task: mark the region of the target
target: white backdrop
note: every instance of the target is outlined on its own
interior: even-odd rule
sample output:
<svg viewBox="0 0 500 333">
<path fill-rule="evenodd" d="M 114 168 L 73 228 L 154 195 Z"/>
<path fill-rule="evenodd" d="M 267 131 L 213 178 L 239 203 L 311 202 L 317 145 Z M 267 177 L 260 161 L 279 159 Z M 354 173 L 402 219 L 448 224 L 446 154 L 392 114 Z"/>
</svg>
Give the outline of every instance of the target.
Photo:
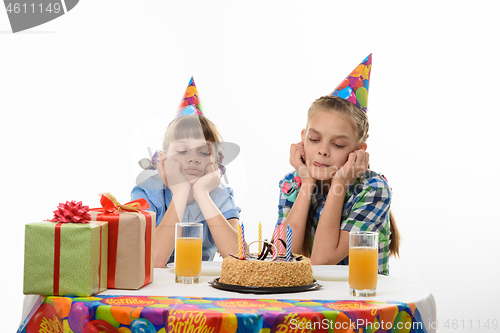
<svg viewBox="0 0 500 333">
<path fill-rule="evenodd" d="M 370 136 L 368 143 L 372 169 L 385 173 L 394 191 L 393 210 L 402 234 L 401 259 L 390 259 L 391 275 L 426 284 L 437 300 L 439 332 L 450 331 L 453 319 L 459 328 L 453 331 L 493 332 L 492 320 L 500 320 L 496 306 L 500 294 L 498 286 L 499 221 L 495 174 L 498 170 L 499 76 L 497 43 L 500 26 L 495 2 L 421 1 L 411 4 L 401 2 L 265 1 L 242 2 L 206 1 L 173 2 L 153 0 L 133 1 L 82 0 L 72 11 L 58 19 L 22 33 L 12 34 L 6 13 L 0 9 L 0 77 L 2 208 L 1 266 L 2 270 L 2 332 L 15 332 L 20 319 L 22 303 L 24 224 L 52 217 L 52 212 L 60 201 L 79 200 L 92 207 L 98 207 L 98 193 L 110 192 L 125 203 L 140 171 L 136 161 L 161 146 L 162 133 L 173 116 L 190 78 L 193 74 L 206 114 L 218 127 L 225 141 L 237 143 L 242 149 L 238 158 L 227 166 L 228 184 L 234 188 L 249 241 L 256 238 L 258 221 L 262 221 L 266 235 L 270 235 L 277 216 L 278 180 L 292 168 L 288 164 L 289 145 L 300 140 L 300 131 L 305 125 L 307 108 L 314 99 L 330 92 L 372 51 L 373 65 L 369 99 Z"/>
</svg>

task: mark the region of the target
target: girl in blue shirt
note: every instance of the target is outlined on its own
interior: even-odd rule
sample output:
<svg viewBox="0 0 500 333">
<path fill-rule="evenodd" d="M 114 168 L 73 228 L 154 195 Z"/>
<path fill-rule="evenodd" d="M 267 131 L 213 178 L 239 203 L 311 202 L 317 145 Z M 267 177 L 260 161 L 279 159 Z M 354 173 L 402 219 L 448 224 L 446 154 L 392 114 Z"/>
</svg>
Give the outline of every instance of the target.
<svg viewBox="0 0 500 333">
<path fill-rule="evenodd" d="M 203 223 L 203 261 L 213 260 L 217 250 L 224 257 L 238 252 L 237 241 L 237 231 L 240 209 L 234 203 L 232 190 L 221 183 L 221 173 L 218 163 L 221 138 L 214 124 L 201 114 L 189 114 L 176 118 L 168 127 L 164 137 L 163 148 L 156 166 L 159 174 L 149 178 L 133 188 L 131 195 L 133 200 L 140 198 L 145 198 L 157 216 L 155 238 L 155 267 L 163 267 L 174 260 L 175 234 L 175 223 L 180 221 Z"/>
</svg>

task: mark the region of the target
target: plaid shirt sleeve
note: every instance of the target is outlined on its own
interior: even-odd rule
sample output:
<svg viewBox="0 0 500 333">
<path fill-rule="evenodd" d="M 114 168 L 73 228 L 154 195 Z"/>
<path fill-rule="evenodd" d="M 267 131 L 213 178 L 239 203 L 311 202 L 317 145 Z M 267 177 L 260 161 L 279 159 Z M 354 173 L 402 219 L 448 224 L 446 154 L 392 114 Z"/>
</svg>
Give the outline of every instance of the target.
<svg viewBox="0 0 500 333">
<path fill-rule="evenodd" d="M 360 182 L 354 185 L 355 188 L 344 208 L 343 216 L 343 220 L 341 224 L 341 229 L 348 231 L 373 231 L 382 233 L 387 225 L 386 221 L 388 218 L 391 200 L 391 192 L 386 183 L 376 179 L 369 179 L 371 180 Z"/>
<path fill-rule="evenodd" d="M 390 188 L 386 182 L 380 177 L 371 177 L 354 184 L 354 188 L 351 189 L 352 193 L 344 207 L 340 229 L 348 231 L 368 231 L 379 232 L 379 273 L 388 275 L 388 262 L 390 239 L 390 225 L 389 218 L 390 206 L 392 195 Z"/>
</svg>

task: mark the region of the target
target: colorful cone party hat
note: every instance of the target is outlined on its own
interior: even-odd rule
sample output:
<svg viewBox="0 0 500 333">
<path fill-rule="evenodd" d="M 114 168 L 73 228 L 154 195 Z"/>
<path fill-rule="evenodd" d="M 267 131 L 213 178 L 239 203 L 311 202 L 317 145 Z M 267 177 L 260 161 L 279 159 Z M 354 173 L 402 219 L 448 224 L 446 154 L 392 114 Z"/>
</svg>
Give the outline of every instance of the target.
<svg viewBox="0 0 500 333">
<path fill-rule="evenodd" d="M 367 105 L 369 85 L 370 76 L 372 61 L 372 54 L 370 54 L 351 72 L 349 76 L 342 81 L 330 95 L 333 96 L 338 96 L 355 104 L 361 108 L 365 113 L 367 110 Z"/>
<path fill-rule="evenodd" d="M 180 117 L 184 115 L 194 114 L 203 115 L 201 103 L 200 103 L 197 89 L 193 79 L 193 77 L 191 77 L 190 81 L 184 95 L 183 99 L 180 104 L 178 109 L 176 118 Z"/>
</svg>

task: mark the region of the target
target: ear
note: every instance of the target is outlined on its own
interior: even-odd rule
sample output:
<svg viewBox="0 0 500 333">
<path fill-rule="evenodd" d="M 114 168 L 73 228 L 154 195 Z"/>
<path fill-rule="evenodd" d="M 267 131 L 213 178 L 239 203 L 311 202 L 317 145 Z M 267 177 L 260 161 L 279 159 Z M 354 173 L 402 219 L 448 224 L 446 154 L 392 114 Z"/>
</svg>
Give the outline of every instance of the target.
<svg viewBox="0 0 500 333">
<path fill-rule="evenodd" d="M 367 144 L 365 143 L 361 143 L 358 148 L 359 149 L 361 149 L 365 151 L 367 150 Z"/>
<path fill-rule="evenodd" d="M 301 134 L 301 141 L 303 142 L 305 141 L 306 129 L 302 129 Z"/>
</svg>

